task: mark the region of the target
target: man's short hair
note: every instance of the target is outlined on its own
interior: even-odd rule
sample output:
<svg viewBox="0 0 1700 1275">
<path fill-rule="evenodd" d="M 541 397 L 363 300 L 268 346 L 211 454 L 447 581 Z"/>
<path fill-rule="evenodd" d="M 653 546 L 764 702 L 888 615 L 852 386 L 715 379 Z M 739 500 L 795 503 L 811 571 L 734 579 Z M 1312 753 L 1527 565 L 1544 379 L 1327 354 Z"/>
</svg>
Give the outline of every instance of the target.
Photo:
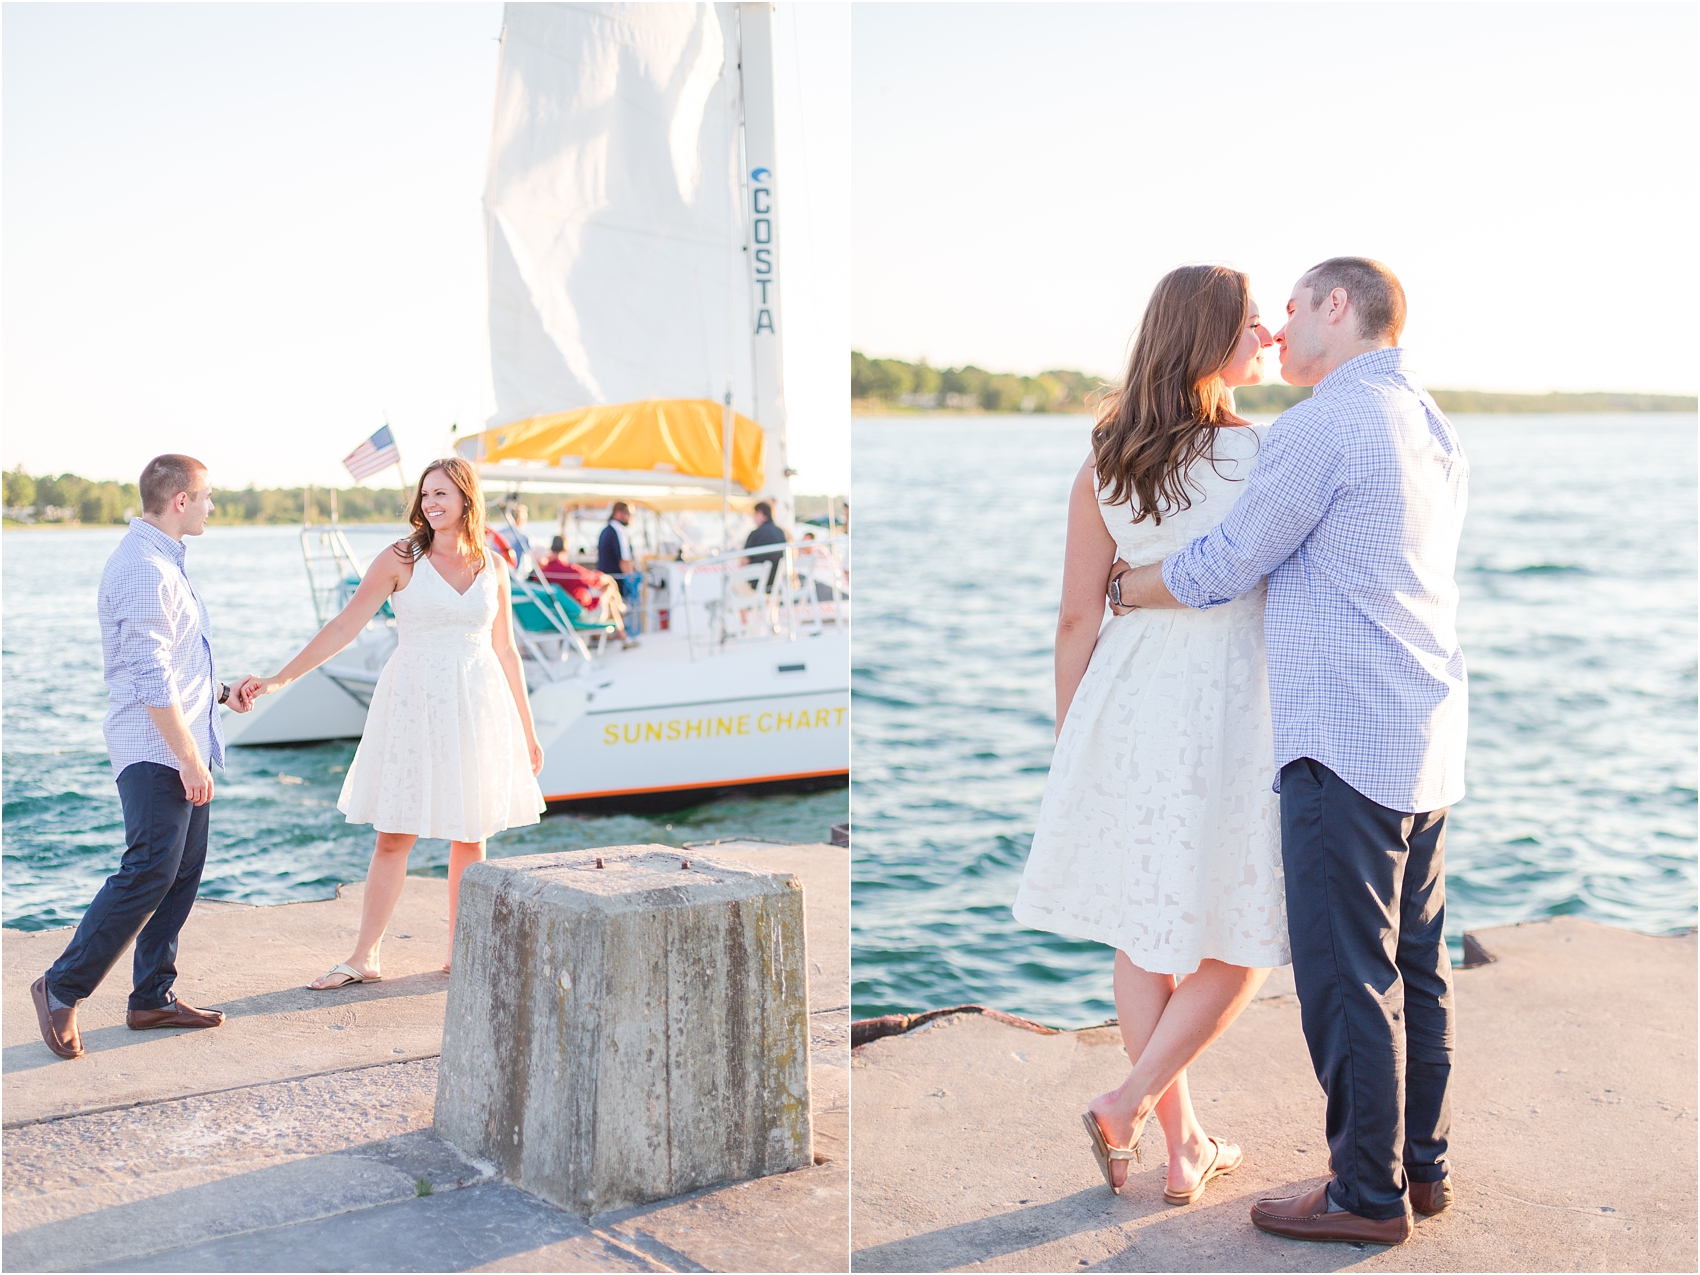
<svg viewBox="0 0 1700 1275">
<path fill-rule="evenodd" d="M 610 520 L 620 513 L 629 513 L 629 507 L 626 502 L 620 501 L 615 501 L 610 510 Z"/>
<path fill-rule="evenodd" d="M 194 458 L 180 454 L 164 454 L 154 458 L 144 467 L 138 484 L 144 512 L 161 515 L 177 493 L 192 492 L 196 481 L 208 473 L 204 464 Z"/>
<path fill-rule="evenodd" d="M 1387 266 L 1375 260 L 1361 257 L 1335 257 L 1313 266 L 1300 280 L 1312 289 L 1312 308 L 1317 309 L 1336 287 L 1344 289 L 1357 313 L 1358 336 L 1365 340 L 1385 336 L 1396 345 L 1406 322 L 1407 307 L 1405 295 L 1399 280 Z"/>
<path fill-rule="evenodd" d="M 754 506 L 755 512 L 762 515 L 771 521 L 773 513 L 771 505 L 765 501 L 759 501 Z"/>
<path fill-rule="evenodd" d="M 565 552 L 565 542 L 563 536 L 557 535 L 551 538 L 550 546 L 551 552 L 558 554 Z"/>
</svg>

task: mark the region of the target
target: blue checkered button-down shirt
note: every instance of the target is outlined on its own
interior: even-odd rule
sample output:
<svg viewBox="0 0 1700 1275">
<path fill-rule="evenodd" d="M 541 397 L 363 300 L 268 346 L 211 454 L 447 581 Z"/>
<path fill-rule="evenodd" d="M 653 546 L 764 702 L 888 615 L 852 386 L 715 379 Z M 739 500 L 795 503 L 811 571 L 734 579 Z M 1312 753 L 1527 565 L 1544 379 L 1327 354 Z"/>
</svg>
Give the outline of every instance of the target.
<svg viewBox="0 0 1700 1275">
<path fill-rule="evenodd" d="M 1468 681 L 1456 630 L 1455 560 L 1467 499 L 1468 464 L 1452 426 L 1407 370 L 1404 352 L 1395 348 L 1365 353 L 1339 366 L 1271 426 L 1247 486 L 1221 524 L 1162 563 L 1163 578 L 1176 599 L 1196 609 L 1221 604 L 1247 591 L 1267 574 L 1266 642 L 1277 769 L 1304 756 L 1319 761 L 1375 802 L 1407 814 L 1442 809 L 1463 797 Z"/>
<path fill-rule="evenodd" d="M 206 763 L 223 768 L 224 744 L 206 610 L 185 573 L 186 546 L 139 517 L 106 563 L 99 590 L 98 605 L 109 706 L 103 729 L 115 774 L 139 760 L 181 768 L 146 709 L 177 704 Z"/>
</svg>

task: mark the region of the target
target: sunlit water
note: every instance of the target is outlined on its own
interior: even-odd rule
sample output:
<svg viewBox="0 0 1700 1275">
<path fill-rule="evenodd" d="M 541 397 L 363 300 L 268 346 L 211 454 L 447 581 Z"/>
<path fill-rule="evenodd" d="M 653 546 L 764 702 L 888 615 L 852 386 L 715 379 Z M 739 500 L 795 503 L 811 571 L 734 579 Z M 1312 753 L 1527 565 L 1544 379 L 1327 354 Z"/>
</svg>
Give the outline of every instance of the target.
<svg viewBox="0 0 1700 1275">
<path fill-rule="evenodd" d="M 977 1001 L 1061 1026 L 1097 1022 L 1113 1013 L 1108 949 L 1020 927 L 1009 914 L 1034 827 L 1054 740 L 1052 655 L 1069 484 L 1087 449 L 1084 417 L 859 419 L 853 433 L 858 552 L 883 570 L 862 573 L 853 661 L 854 999 L 857 1017 Z M 1457 416 L 1472 468 L 1470 508 L 1460 556 L 1461 630 L 1472 686 L 1467 798 L 1454 808 L 1448 830 L 1448 933 L 1567 914 L 1654 933 L 1695 924 L 1696 418 L 1691 415 Z"/>
<path fill-rule="evenodd" d="M 5 531 L 3 542 L 3 898 L 5 926 L 36 929 L 74 924 L 123 851 L 123 817 L 100 731 L 106 707 L 95 596 L 101 571 L 123 529 Z M 374 844 L 371 828 L 347 823 L 335 803 L 356 743 L 343 741 L 298 747 L 232 748 L 216 786 L 202 896 L 265 904 L 331 897 L 338 883 L 362 879 Z M 312 635 L 316 627 L 295 528 L 214 528 L 189 542 L 188 569 L 209 608 L 218 670 L 227 682 L 246 671 L 273 672 Z M 663 816 L 549 814 L 537 825 L 499 834 L 488 843 L 492 857 L 641 842 L 673 844 L 735 836 L 821 842 L 848 813 L 847 792 L 839 790 L 710 801 Z M 446 875 L 448 842 L 421 841 L 411 855 L 413 873 Z M 355 550 L 367 556 L 395 537 L 393 531 L 353 530 Z"/>
</svg>

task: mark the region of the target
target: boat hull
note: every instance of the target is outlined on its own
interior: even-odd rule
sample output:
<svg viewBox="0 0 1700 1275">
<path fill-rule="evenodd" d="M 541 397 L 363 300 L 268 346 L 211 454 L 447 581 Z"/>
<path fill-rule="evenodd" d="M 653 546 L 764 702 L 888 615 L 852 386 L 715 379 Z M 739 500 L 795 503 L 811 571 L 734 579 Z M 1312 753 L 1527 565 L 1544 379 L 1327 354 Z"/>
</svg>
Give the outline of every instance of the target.
<svg viewBox="0 0 1700 1275">
<path fill-rule="evenodd" d="M 811 785 L 841 781 L 849 769 L 848 639 L 845 634 L 826 632 L 792 641 L 756 644 L 693 660 L 667 649 L 616 656 L 576 677 L 541 684 L 530 691 L 532 713 L 546 759 L 538 781 L 548 802 L 611 805 L 751 785 Z M 251 715 L 226 715 L 227 741 L 236 745 L 302 743 L 360 736 L 366 719 L 359 686 L 319 669 L 276 695 L 261 700 Z"/>
<path fill-rule="evenodd" d="M 283 691 L 260 698 L 249 713 L 239 715 L 227 707 L 222 711 L 226 745 L 239 746 L 294 744 L 360 737 L 364 730 L 367 708 L 357 689 L 339 682 L 322 668 L 305 675 Z"/>
</svg>

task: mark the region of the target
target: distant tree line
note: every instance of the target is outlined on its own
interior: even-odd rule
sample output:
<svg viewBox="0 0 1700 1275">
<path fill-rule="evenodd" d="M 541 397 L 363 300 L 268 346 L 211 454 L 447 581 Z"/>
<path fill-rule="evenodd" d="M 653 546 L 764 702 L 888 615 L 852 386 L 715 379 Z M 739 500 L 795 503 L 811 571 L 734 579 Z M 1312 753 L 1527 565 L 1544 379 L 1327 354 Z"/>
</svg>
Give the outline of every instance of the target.
<svg viewBox="0 0 1700 1275">
<path fill-rule="evenodd" d="M 1076 371 L 1053 370 L 1030 376 L 987 372 L 972 365 L 940 369 L 896 359 L 872 359 L 852 350 L 851 387 L 853 408 L 864 412 L 901 409 L 975 412 L 1079 413 L 1089 411 L 1093 392 L 1107 387 L 1105 380 Z M 1511 394 L 1460 390 L 1434 390 L 1432 395 L 1443 411 L 1458 413 L 1570 413 L 1664 411 L 1695 412 L 1700 404 L 1695 396 L 1612 393 Z M 1262 415 L 1277 413 L 1310 396 L 1309 388 L 1276 383 L 1236 389 L 1236 405 L 1241 412 Z"/>
<path fill-rule="evenodd" d="M 1432 390 L 1432 396 L 1443 412 L 1464 414 L 1581 413 L 1661 411 L 1668 412 L 1693 412 L 1700 408 L 1700 399 L 1690 396 L 1619 393 L 1571 393 L 1519 394 L 1458 390 Z M 1310 396 L 1310 388 L 1277 383 L 1239 388 L 1235 392 L 1236 406 L 1240 412 L 1262 415 L 1278 413 Z"/>
<path fill-rule="evenodd" d="M 142 507 L 135 483 L 100 482 L 88 480 L 72 474 L 29 476 L 20 465 L 4 474 L 4 512 L 7 520 L 18 522 L 55 522 L 96 524 L 123 523 Z"/>
<path fill-rule="evenodd" d="M 861 409 L 902 408 L 929 410 L 1048 413 L 1082 412 L 1087 410 L 1087 396 L 1104 384 L 1100 379 L 1076 371 L 1052 370 L 1029 376 L 988 372 L 972 365 L 939 369 L 924 362 L 912 363 L 894 359 L 870 359 L 853 350 L 851 388 L 853 403 Z"/>
<path fill-rule="evenodd" d="M 213 524 L 301 524 L 305 515 L 313 522 L 329 521 L 333 507 L 339 521 L 354 523 L 365 522 L 405 522 L 407 505 L 412 493 L 401 489 L 354 487 L 334 490 L 320 487 L 260 489 L 251 486 L 244 489 L 213 489 L 215 512 L 209 521 Z"/>
<path fill-rule="evenodd" d="M 30 476 L 19 466 L 4 474 L 4 514 L 8 523 L 123 524 L 142 511 L 137 484 L 88 480 L 74 474 Z M 325 488 L 258 489 L 252 486 L 244 489 L 213 489 L 214 509 L 210 523 L 217 525 L 264 524 L 300 524 L 305 511 L 313 521 L 328 521 L 333 507 L 332 490 Z M 353 487 L 334 491 L 338 520 L 350 522 L 403 522 L 408 494 L 396 489 Z"/>
<path fill-rule="evenodd" d="M 212 525 L 302 524 L 304 513 L 313 522 L 329 521 L 333 508 L 339 521 L 353 523 L 403 523 L 412 490 L 355 487 L 332 490 L 323 487 L 260 489 L 251 486 L 244 489 L 214 489 Z M 121 525 L 142 512 L 136 483 L 94 482 L 72 474 L 30 476 L 20 466 L 4 474 L 4 517 L 11 524 Z M 531 492 L 522 497 L 534 525 L 555 524 L 561 498 Z M 829 498 L 821 495 L 795 495 L 795 512 L 800 519 L 826 519 Z M 835 522 L 843 523 L 846 508 L 844 496 L 832 497 Z M 495 488 L 486 488 L 486 498 L 495 503 L 508 494 Z M 500 510 L 491 508 L 491 518 L 500 521 Z"/>
</svg>

